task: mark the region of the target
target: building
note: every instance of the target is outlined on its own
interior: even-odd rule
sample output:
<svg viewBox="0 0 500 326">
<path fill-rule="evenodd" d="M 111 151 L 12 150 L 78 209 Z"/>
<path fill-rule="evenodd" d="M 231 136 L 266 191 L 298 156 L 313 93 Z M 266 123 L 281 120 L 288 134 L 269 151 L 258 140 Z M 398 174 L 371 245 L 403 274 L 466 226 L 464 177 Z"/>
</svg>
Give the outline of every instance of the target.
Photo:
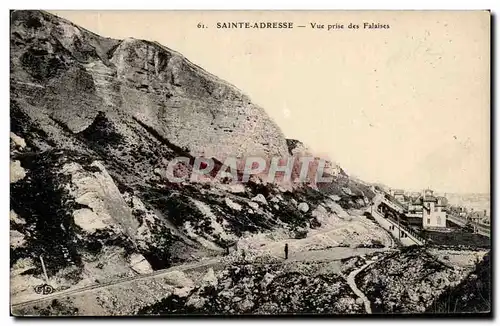
<svg viewBox="0 0 500 326">
<path fill-rule="evenodd" d="M 391 189 L 390 191 L 390 195 L 400 202 L 403 203 L 405 202 L 405 191 L 400 189 Z"/>
<path fill-rule="evenodd" d="M 477 211 L 474 211 L 472 210 L 467 216 L 466 214 L 466 219 L 474 223 L 490 224 L 489 215 L 488 217 L 487 210 L 482 211 L 484 212 Z"/>
<path fill-rule="evenodd" d="M 423 211 L 423 206 L 422 197 L 418 196 L 420 197 L 412 198 L 408 203 L 408 209 L 406 213 L 407 216 L 411 218 L 417 218 L 422 219 Z"/>
<path fill-rule="evenodd" d="M 432 190 L 426 188 L 418 198 L 409 201 L 406 215 L 409 220 L 417 221 L 420 220 L 421 224 L 424 229 L 442 228 L 446 228 L 447 212 L 446 213 L 447 201 L 445 197 L 435 196 Z"/>
<path fill-rule="evenodd" d="M 429 189 L 425 190 L 422 198 L 423 216 L 422 215 L 423 227 L 424 229 L 433 228 L 446 228 L 446 199 L 443 197 L 438 197 L 434 196 L 433 191 Z"/>
<path fill-rule="evenodd" d="M 422 192 L 410 192 L 410 195 L 409 196 L 416 199 L 416 198 L 420 197 L 421 193 Z"/>
</svg>

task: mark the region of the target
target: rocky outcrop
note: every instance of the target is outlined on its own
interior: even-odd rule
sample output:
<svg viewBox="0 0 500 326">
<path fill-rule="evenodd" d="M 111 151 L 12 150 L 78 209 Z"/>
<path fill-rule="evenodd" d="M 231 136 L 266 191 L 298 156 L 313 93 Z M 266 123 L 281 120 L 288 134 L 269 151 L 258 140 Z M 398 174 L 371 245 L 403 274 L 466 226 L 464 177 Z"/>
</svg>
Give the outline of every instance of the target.
<svg viewBox="0 0 500 326">
<path fill-rule="evenodd" d="M 133 238 L 139 226 L 138 222 L 132 214 L 132 210 L 126 204 L 113 180 L 109 175 L 101 162 L 94 161 L 88 166 L 86 171 L 80 164 L 74 162 L 63 165 L 61 171 L 61 175 L 71 177 L 69 196 L 74 197 L 75 202 L 85 207 L 74 211 L 73 215 L 75 223 L 81 228 L 87 232 L 92 233 L 105 228 L 119 226 L 121 233 L 125 233 L 129 237 Z"/>
<path fill-rule="evenodd" d="M 140 221 L 134 216 L 103 165 L 90 157 L 66 151 L 55 152 L 18 156 L 26 171 L 24 180 L 18 180 L 11 185 L 11 228 L 16 240 L 11 242 L 12 273 L 17 273 L 18 261 L 31 261 L 31 267 L 28 273 L 19 274 L 18 282 L 31 283 L 25 279 L 38 275 L 42 284 L 40 256 L 43 256 L 49 277 L 66 279 L 53 287 L 59 290 L 78 284 L 82 280 L 79 275 L 84 269 L 90 276 L 85 282 L 102 281 L 131 273 L 130 264 L 125 260 L 131 255 L 149 252 L 136 246 L 137 230 Z M 81 270 L 69 278 L 60 274 L 65 270 L 70 270 L 74 268 Z M 117 258 L 111 260 L 110 255 Z"/>
<path fill-rule="evenodd" d="M 491 273 L 492 266 L 491 263 L 491 253 L 489 252 L 475 267 L 473 271 L 461 282 L 455 287 L 449 287 L 436 298 L 431 305 L 427 307 L 426 312 L 431 313 L 448 313 L 463 312 L 475 313 L 480 312 L 487 313 L 492 311 L 492 300 Z"/>
<path fill-rule="evenodd" d="M 421 247 L 408 247 L 400 252 L 374 263 L 359 274 L 356 278 L 358 286 L 368 298 L 372 304 L 372 313 L 397 313 L 424 312 L 444 291 L 457 285 L 466 277 L 468 271 L 443 264 Z"/>
<path fill-rule="evenodd" d="M 139 314 L 187 314 L 294 314 L 298 313 L 331 314 L 364 313 L 363 305 L 356 302 L 357 297 L 350 289 L 343 277 L 328 269 L 328 264 L 314 264 L 310 265 L 296 264 L 267 264 L 228 266 L 223 270 L 216 273 L 209 271 L 205 276 L 204 281 L 199 284 L 187 294 L 182 296 L 174 295 L 168 296 L 159 302 L 141 309 Z"/>
</svg>

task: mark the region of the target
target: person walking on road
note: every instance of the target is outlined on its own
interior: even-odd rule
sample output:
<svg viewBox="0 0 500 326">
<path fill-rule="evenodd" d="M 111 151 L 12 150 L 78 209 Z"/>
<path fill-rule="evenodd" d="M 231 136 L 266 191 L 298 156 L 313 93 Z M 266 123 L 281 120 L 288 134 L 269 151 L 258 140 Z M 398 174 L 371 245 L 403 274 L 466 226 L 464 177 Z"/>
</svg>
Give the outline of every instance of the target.
<svg viewBox="0 0 500 326">
<path fill-rule="evenodd" d="M 288 244 L 286 243 L 284 248 L 285 258 L 286 259 L 288 259 Z"/>
</svg>

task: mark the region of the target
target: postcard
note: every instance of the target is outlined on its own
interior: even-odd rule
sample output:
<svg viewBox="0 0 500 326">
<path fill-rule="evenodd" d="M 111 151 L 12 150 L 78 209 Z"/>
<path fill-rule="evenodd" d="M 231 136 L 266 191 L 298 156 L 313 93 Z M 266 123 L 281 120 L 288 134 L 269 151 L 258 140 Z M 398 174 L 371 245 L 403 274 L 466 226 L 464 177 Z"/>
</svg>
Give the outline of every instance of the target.
<svg viewBox="0 0 500 326">
<path fill-rule="evenodd" d="M 435 314 L 491 317 L 490 88 L 490 11 L 66 11 L 12 10 L 10 14 L 10 301 L 12 316 L 290 316 L 424 315 Z"/>
</svg>

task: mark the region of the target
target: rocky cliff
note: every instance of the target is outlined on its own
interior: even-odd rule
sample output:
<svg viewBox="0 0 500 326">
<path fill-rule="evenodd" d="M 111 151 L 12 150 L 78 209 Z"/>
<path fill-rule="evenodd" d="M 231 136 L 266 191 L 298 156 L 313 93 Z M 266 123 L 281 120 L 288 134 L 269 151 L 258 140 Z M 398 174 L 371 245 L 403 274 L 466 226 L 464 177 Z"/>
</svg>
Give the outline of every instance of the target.
<svg viewBox="0 0 500 326">
<path fill-rule="evenodd" d="M 229 184 L 211 178 L 208 183 L 197 182 L 170 183 L 163 174 L 173 157 L 184 156 L 192 159 L 201 154 L 221 161 L 228 156 L 288 156 L 292 150 L 277 125 L 239 90 L 198 67 L 176 52 L 154 42 L 133 39 L 119 40 L 104 38 L 53 15 L 39 11 L 12 11 L 11 15 L 10 56 L 11 115 L 11 267 L 13 296 L 31 298 L 33 287 L 44 282 L 40 257 L 44 257 L 50 282 L 56 291 L 103 282 L 119 277 L 147 273 L 179 263 L 222 253 L 244 235 L 281 228 L 295 236 L 322 224 L 311 214 L 321 205 L 326 217 L 338 220 L 337 213 L 330 208 L 334 200 L 346 209 L 366 205 L 366 192 L 356 192 L 345 173 L 329 191 L 323 192 L 307 187 L 285 189 L 275 184 L 264 184 L 255 179 L 245 184 Z"/>
<path fill-rule="evenodd" d="M 17 96 L 17 100 L 36 107 L 36 112 L 22 104 L 23 109 L 30 117 L 52 121 L 73 134 L 84 132 L 101 112 L 111 120 L 134 119 L 182 148 L 186 148 L 194 155 L 203 154 L 207 156 L 220 158 L 229 155 L 247 155 L 260 154 L 284 156 L 287 151 L 286 142 L 280 129 L 271 121 L 262 108 L 255 105 L 239 90 L 205 71 L 174 51 L 154 42 L 133 39 L 115 40 L 98 36 L 65 20 L 41 11 L 13 11 L 11 15 L 11 84 Z"/>
</svg>

